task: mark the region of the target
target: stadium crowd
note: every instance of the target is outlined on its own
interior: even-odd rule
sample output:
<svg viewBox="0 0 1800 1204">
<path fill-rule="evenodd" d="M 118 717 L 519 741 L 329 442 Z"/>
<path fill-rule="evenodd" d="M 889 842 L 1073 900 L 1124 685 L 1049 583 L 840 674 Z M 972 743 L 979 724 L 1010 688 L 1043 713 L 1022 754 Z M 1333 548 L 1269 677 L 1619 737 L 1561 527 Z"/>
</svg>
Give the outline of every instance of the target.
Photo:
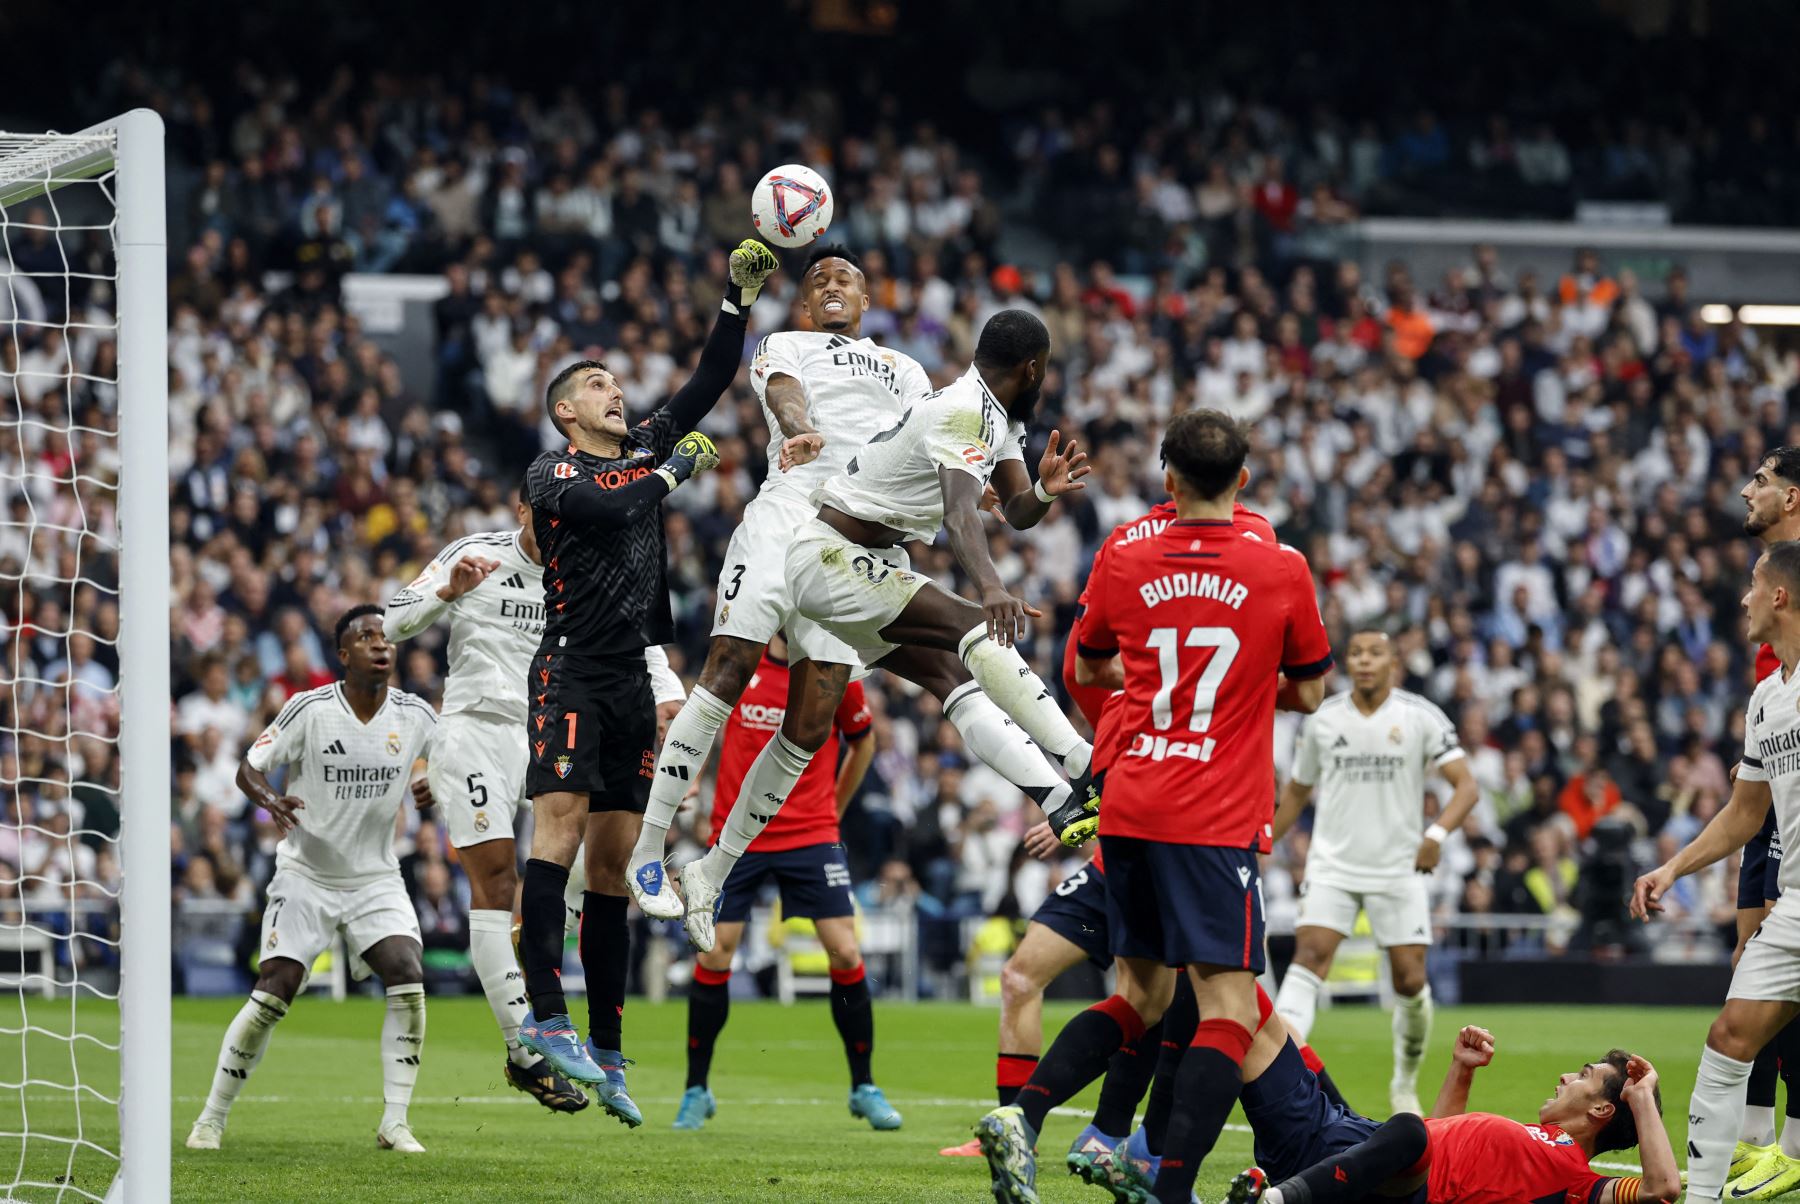
<svg viewBox="0 0 1800 1204">
<path fill-rule="evenodd" d="M 749 183 L 787 158 L 831 165 L 841 206 L 833 235 L 862 256 L 873 304 L 864 331 L 919 360 L 940 383 L 962 371 L 984 318 L 1012 305 L 1039 311 L 1056 341 L 1033 452 L 1054 425 L 1094 453 L 1087 492 L 1023 536 L 994 528 L 995 562 L 1047 611 L 1025 651 L 1051 680 L 1094 547 L 1162 497 L 1156 445 L 1168 416 L 1197 405 L 1226 409 L 1253 429 L 1251 504 L 1311 558 L 1333 640 L 1372 624 L 1394 634 L 1409 687 L 1450 712 L 1472 757 L 1483 800 L 1436 877 L 1439 913 L 1584 916 L 1579 942 L 1610 912 L 1607 867 L 1682 844 L 1723 802 L 1751 676 L 1737 606 L 1751 560 L 1736 492 L 1766 449 L 1787 442 L 1796 360 L 1743 326 L 1702 323 L 1679 272 L 1645 283 L 1585 253 L 1569 264 L 1512 263 L 1483 246 L 1443 280 L 1414 280 L 1402 263 L 1371 279 L 1334 253 L 1333 230 L 1424 146 L 1455 149 L 1423 128 L 1368 149 L 1355 129 L 1325 140 L 1250 104 L 1207 110 L 1190 125 L 1109 139 L 1106 113 L 1051 115 L 1017 130 L 1018 193 L 942 130 L 889 115 L 869 134 L 847 135 L 817 96 L 775 109 L 739 96 L 675 130 L 621 87 L 541 102 L 489 78 L 417 89 L 347 78 L 303 102 L 287 80 L 245 70 L 236 103 L 165 96 L 176 156 L 196 169 L 175 207 L 189 235 L 172 265 L 170 351 L 176 898 L 254 907 L 278 834 L 233 784 L 241 750 L 286 698 L 335 676 L 329 631 L 345 606 L 383 600 L 456 535 L 511 527 L 513 482 L 547 438 L 542 386 L 563 363 L 598 350 L 641 414 L 686 377 L 708 323 L 725 245 L 744 235 Z M 7 815 L 0 832 L 0 909 L 116 889 L 116 628 L 116 358 L 112 343 L 84 323 L 111 303 L 104 284 L 61 293 L 16 276 L 0 352 L 0 394 L 14 398 L 6 457 L 33 472 L 12 486 L 0 538 L 11 688 L 0 700 Z M 966 918 L 1027 916 L 1070 865 L 1031 863 L 1019 843 L 1036 810 L 964 751 L 930 699 L 879 675 L 870 688 L 878 755 L 844 827 L 864 903 L 913 906 L 942 935 Z M 725 462 L 667 506 L 680 670 L 698 668 L 724 545 L 766 468 L 767 424 L 741 381 L 707 421 Z M 408 379 L 340 300 L 350 270 L 441 272 L 434 382 Z M 1002 217 L 1033 195 L 1076 206 L 1114 203 L 1068 182 L 1074 166 L 1137 198 L 1106 242 L 1043 269 L 1002 258 Z M 407 815 L 397 835 L 429 940 L 452 949 L 466 897 L 439 829 Z M 1678 911 L 1722 932 L 1706 956 L 1729 950 L 1729 865 L 1678 887 Z M 59 268 L 64 249 L 93 256 L 34 208 L 9 239 L 15 269 Z M 437 630 L 403 650 L 400 683 L 430 698 L 441 691 L 445 634 Z M 1305 868 L 1304 831 L 1276 850 L 1269 907 L 1278 928 Z M 753 336 L 800 323 L 791 279 L 779 278 L 754 313 Z M 957 572 L 944 544 L 913 550 L 920 568 L 948 582 Z M 963 952 L 943 937 L 927 944 L 944 965 Z M 103 911 L 56 921 L 109 927 Z"/>
</svg>

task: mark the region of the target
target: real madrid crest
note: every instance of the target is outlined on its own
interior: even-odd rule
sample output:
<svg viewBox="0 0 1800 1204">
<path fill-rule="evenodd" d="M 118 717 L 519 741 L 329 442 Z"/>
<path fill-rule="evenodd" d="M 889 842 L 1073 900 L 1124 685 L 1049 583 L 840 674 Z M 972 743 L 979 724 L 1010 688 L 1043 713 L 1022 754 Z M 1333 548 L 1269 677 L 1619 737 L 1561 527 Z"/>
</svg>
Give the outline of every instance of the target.
<svg viewBox="0 0 1800 1204">
<path fill-rule="evenodd" d="M 396 732 L 388 732 L 386 739 L 386 749 L 389 755 L 398 756 L 401 751 L 401 743 L 399 734 Z"/>
<path fill-rule="evenodd" d="M 478 810 L 474 816 L 474 827 L 477 833 L 485 833 L 489 827 L 489 820 L 484 811 Z"/>
<path fill-rule="evenodd" d="M 1389 743 L 1397 745 L 1402 743 L 1403 739 L 1402 729 L 1399 725 L 1395 725 L 1390 730 L 1387 737 Z"/>
</svg>

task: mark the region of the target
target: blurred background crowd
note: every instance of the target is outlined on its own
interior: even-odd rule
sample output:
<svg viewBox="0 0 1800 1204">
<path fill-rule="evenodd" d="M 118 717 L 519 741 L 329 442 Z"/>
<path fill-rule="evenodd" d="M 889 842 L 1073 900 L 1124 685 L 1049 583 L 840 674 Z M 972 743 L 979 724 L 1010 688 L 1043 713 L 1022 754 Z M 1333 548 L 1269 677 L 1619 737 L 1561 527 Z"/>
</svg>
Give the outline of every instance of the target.
<svg viewBox="0 0 1800 1204">
<path fill-rule="evenodd" d="M 814 163 L 837 188 L 836 240 L 861 256 L 872 300 L 864 331 L 945 381 L 963 371 L 985 318 L 1015 305 L 1043 315 L 1055 345 L 1029 463 L 1053 426 L 1093 453 L 1088 489 L 1029 533 L 992 529 L 1000 573 L 1047 612 L 1023 651 L 1050 681 L 1098 541 L 1160 500 L 1159 434 L 1171 415 L 1199 405 L 1234 413 L 1254 432 L 1248 503 L 1309 556 L 1337 647 L 1355 625 L 1390 631 L 1406 687 L 1431 697 L 1457 722 L 1483 795 L 1433 880 L 1446 955 L 1518 939 L 1582 949 L 1657 943 L 1660 957 L 1728 954 L 1735 864 L 1680 883 L 1673 927 L 1628 936 L 1617 920 L 1629 874 L 1690 839 L 1724 801 L 1752 678 L 1737 604 L 1752 559 L 1737 493 L 1767 448 L 1800 440 L 1788 413 L 1800 357 L 1769 331 L 1702 319 L 1680 265 L 1647 280 L 1591 251 L 1530 263 L 1478 244 L 1453 271 L 1418 279 L 1404 261 L 1370 273 L 1345 251 L 1344 228 L 1362 213 L 1568 215 L 1586 197 L 1658 202 L 1683 219 L 1753 224 L 1793 220 L 1793 119 L 1667 86 L 1603 120 L 1582 98 L 1631 88 L 1609 66 L 1535 41 L 1481 63 L 1532 101 L 1482 110 L 1474 80 L 1410 88 L 1371 110 L 1328 54 L 1302 45 L 1280 77 L 1255 47 L 1167 105 L 1174 78 L 1153 60 L 1130 98 L 1088 80 L 1055 104 L 995 102 L 992 125 L 967 129 L 918 95 L 730 79 L 679 105 L 641 73 L 566 84 L 484 72 L 377 74 L 221 60 L 205 79 L 123 60 L 91 102 L 100 114 L 149 103 L 170 122 L 170 359 L 176 894 L 193 940 L 227 945 L 238 972 L 277 834 L 233 784 L 240 753 L 286 699 L 337 674 L 329 632 L 345 606 L 387 598 L 453 537 L 513 526 L 513 482 L 546 441 L 543 384 L 573 358 L 604 357 L 641 415 L 685 380 L 715 310 L 725 248 L 747 234 L 748 186 L 777 162 Z M 104 253 L 38 206 L 8 211 L 14 289 L 0 296 L 0 395 L 12 395 L 5 454 L 33 475 L 9 483 L 0 552 L 11 690 L 0 694 L 6 821 L 0 831 L 0 908 L 116 889 L 116 583 L 116 375 L 107 283 L 25 277 Z M 930 698 L 880 674 L 870 680 L 877 756 L 843 829 L 864 906 L 918 917 L 927 961 L 951 974 L 983 920 L 1024 918 L 1078 861 L 1032 862 L 1019 845 L 1037 810 L 966 752 Z M 765 421 L 742 377 L 705 423 L 725 462 L 666 506 L 678 669 L 691 678 L 705 652 L 723 547 L 767 470 Z M 440 277 L 427 374 L 408 373 L 343 300 L 350 272 Z M 439 828 L 404 815 L 396 837 L 430 945 L 450 959 L 465 943 L 466 887 Z M 1291 924 L 1308 845 L 1304 826 L 1275 851 L 1266 880 L 1273 929 Z M 442 692 L 445 631 L 405 648 L 398 683 L 433 700 Z M 751 337 L 803 323 L 786 273 L 755 307 Z M 73 948 L 104 966 L 112 920 L 96 905 L 54 921 L 96 935 Z M 949 584 L 958 574 L 944 543 L 912 549 L 916 565 Z M 1551 917 L 1528 938 L 1495 934 L 1482 916 Z M 1696 59 L 1653 40 L 1644 53 L 1691 76 Z M 1282 718 L 1276 770 L 1285 777 L 1296 723 Z"/>
</svg>

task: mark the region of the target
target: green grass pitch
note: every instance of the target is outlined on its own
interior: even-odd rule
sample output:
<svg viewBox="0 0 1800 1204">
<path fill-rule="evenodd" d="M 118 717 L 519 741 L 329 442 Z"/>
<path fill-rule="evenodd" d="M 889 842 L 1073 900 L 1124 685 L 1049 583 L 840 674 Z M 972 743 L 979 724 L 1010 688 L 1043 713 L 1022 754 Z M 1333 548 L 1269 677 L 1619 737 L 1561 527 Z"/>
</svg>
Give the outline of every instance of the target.
<svg viewBox="0 0 1800 1204">
<path fill-rule="evenodd" d="M 302 999 L 281 1026 L 233 1115 L 223 1151 L 198 1154 L 181 1145 L 208 1087 L 219 1041 L 238 1000 L 176 1000 L 171 1128 L 175 1199 L 186 1201 L 605 1201 L 979 1202 L 990 1199 L 983 1161 L 939 1158 L 937 1148 L 961 1142 L 991 1099 L 996 1012 L 955 1004 L 877 1004 L 876 1078 L 906 1117 L 899 1132 L 877 1133 L 848 1115 L 842 1052 L 824 1003 L 735 1003 L 713 1067 L 720 1114 L 699 1134 L 669 1129 L 684 1080 L 685 1005 L 628 1004 L 626 1053 L 637 1060 L 630 1079 L 647 1124 L 633 1132 L 593 1108 L 574 1116 L 551 1115 L 502 1083 L 500 1043 L 483 999 L 434 998 L 412 1120 L 429 1154 L 410 1158 L 377 1150 L 373 1135 L 381 1109 L 376 1043 L 382 1004 Z M 1471 1107 L 1530 1119 L 1556 1079 L 1617 1043 L 1654 1060 L 1677 1135 L 1710 1011 L 1665 1009 L 1440 1008 L 1420 1092 L 1429 1105 L 1458 1027 L 1479 1022 L 1497 1032 L 1500 1055 L 1478 1081 Z M 0 1039 L 0 1186 L 28 1179 L 50 1186 L 16 1189 L 9 1199 L 56 1200 L 59 1186 L 104 1195 L 113 1165 L 103 1154 L 18 1133 L 74 1134 L 78 1109 L 65 1085 L 72 1081 L 71 1044 L 44 1036 Z M 1388 1017 L 1371 1007 L 1344 1007 L 1322 1013 L 1314 1040 L 1352 1104 L 1383 1111 L 1391 1056 Z M 1107 1197 L 1063 1173 L 1060 1157 L 1086 1117 L 1065 1109 L 1046 1126 L 1040 1189 L 1045 1202 L 1101 1201 Z M 1251 1152 L 1247 1132 L 1227 1131 L 1200 1176 L 1201 1198 L 1214 1201 Z M 83 1091 L 78 1114 L 86 1139 L 116 1149 L 116 1121 L 105 1102 Z M 117 1087 L 114 1055 L 82 1041 L 72 1048 L 85 1077 L 110 1096 Z M 33 1026 L 67 1033 L 73 1013 L 68 1002 L 32 1001 L 26 1017 Z M 99 1030 L 111 1019 L 104 1010 L 82 1008 L 82 1029 Z M 19 1003 L 2 1002 L 0 1024 L 19 1028 Z M 1050 1035 L 1073 1009 L 1062 1005 L 1047 1012 Z M 1071 1106 L 1092 1107 L 1092 1089 Z"/>
</svg>

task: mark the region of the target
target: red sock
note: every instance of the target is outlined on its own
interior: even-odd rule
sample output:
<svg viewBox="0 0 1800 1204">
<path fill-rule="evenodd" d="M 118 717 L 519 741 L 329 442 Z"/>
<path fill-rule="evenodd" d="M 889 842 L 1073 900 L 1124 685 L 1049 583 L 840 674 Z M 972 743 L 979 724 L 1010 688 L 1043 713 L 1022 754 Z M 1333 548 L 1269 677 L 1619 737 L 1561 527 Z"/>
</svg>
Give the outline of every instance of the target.
<svg viewBox="0 0 1800 1204">
<path fill-rule="evenodd" d="M 1020 1089 L 1029 1079 L 1039 1061 L 1038 1055 L 1005 1053 L 998 1053 L 996 1067 L 996 1086 L 1000 1104 L 1004 1106 L 1014 1103 Z"/>
</svg>

